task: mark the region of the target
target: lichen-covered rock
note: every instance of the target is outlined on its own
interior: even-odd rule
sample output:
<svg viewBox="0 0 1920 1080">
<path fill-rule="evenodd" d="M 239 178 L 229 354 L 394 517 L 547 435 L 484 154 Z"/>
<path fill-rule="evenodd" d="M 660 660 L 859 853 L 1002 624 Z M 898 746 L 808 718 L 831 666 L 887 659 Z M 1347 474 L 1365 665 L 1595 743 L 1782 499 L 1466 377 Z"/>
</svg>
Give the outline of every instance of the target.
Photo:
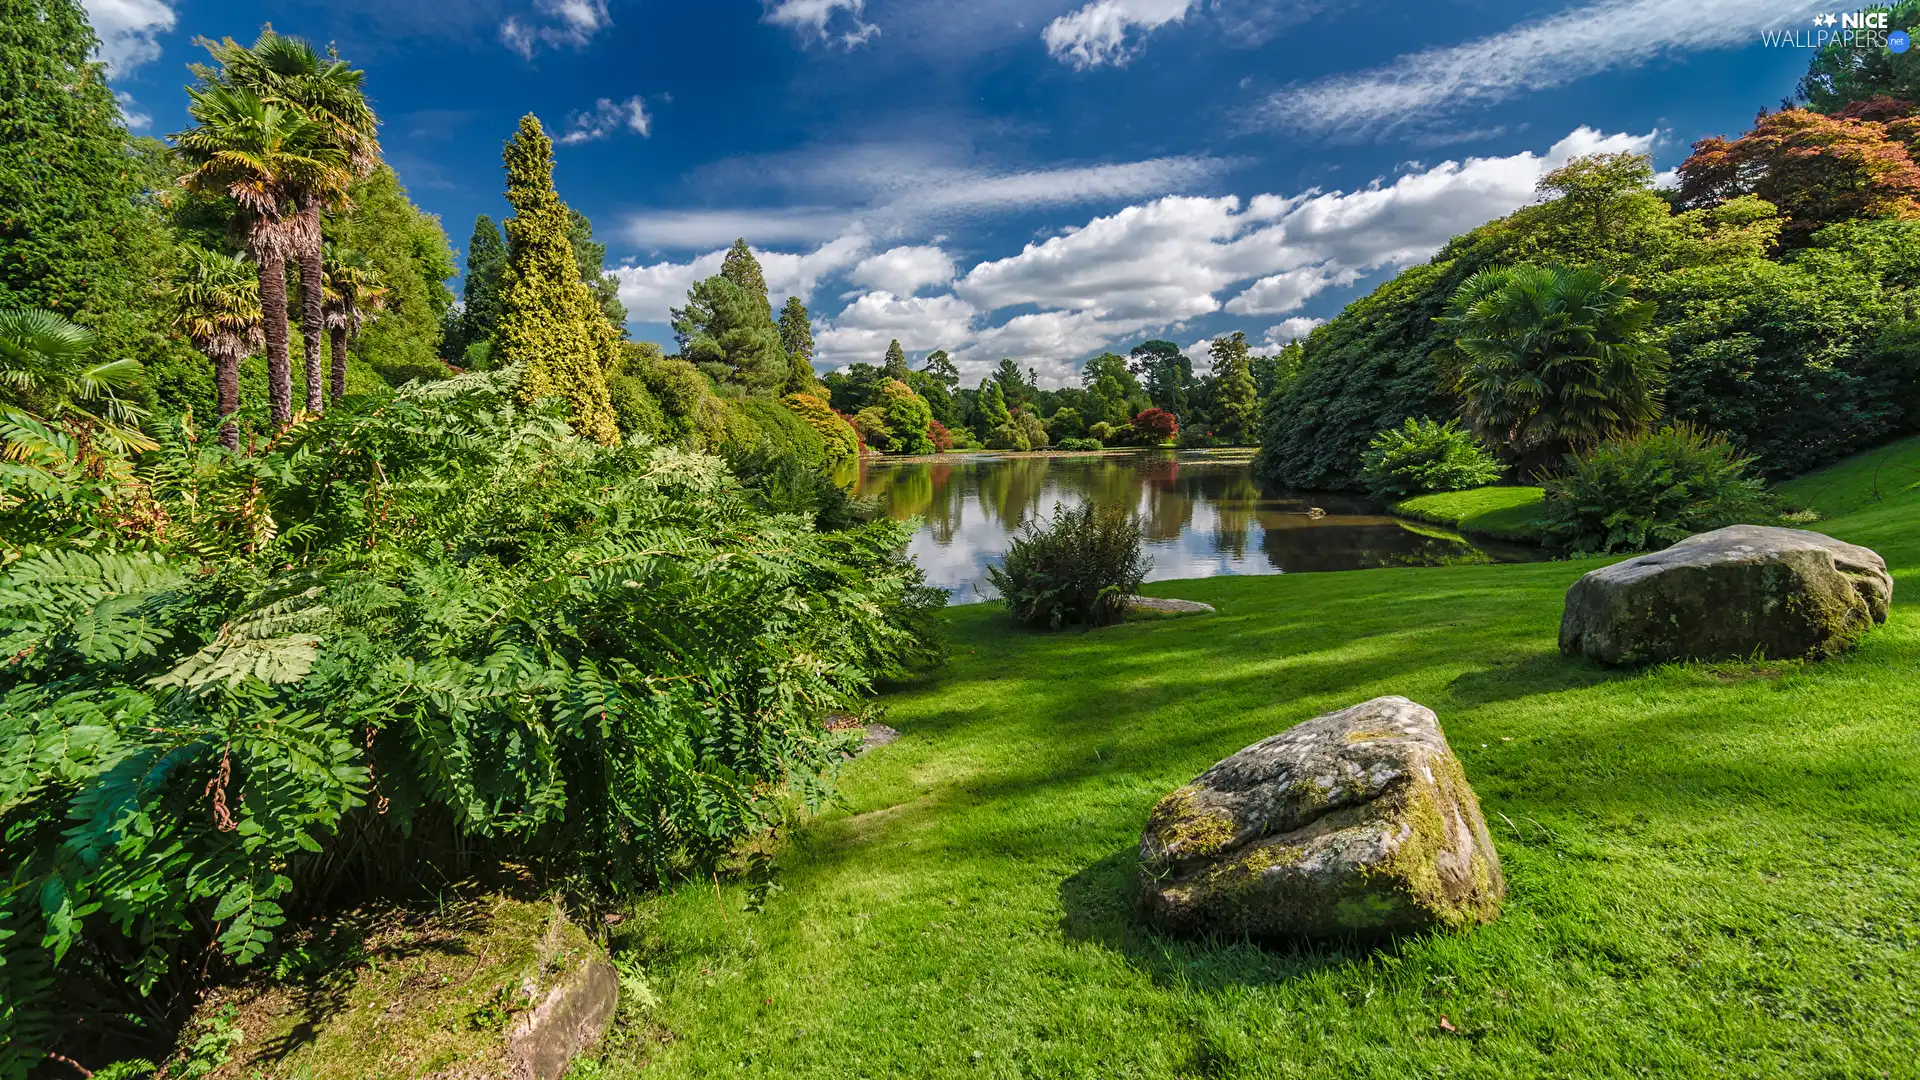
<svg viewBox="0 0 1920 1080">
<path fill-rule="evenodd" d="M 1682 660 L 1828 658 L 1850 649 L 1868 628 L 1887 619 L 1893 584 L 1883 559 L 1873 551 L 1809 531 L 1738 525 L 1688 538 L 1667 549 L 1602 568 L 1586 575 L 1568 591 L 1560 636 L 1561 652 L 1609 664 L 1635 664 Z"/>
<path fill-rule="evenodd" d="M 1500 865 L 1476 798 L 1432 711 L 1401 697 L 1383 697 L 1311 720 L 1243 749 L 1160 801 L 1151 816 L 1139 849 L 1145 915 L 1160 930 L 1185 934 L 1215 933 L 1266 940 L 1367 939 L 1474 924 L 1495 918 L 1506 889 Z"/>
<path fill-rule="evenodd" d="M 507 1034 L 508 1080 L 561 1080 L 576 1055 L 600 1043 L 618 1007 L 619 975 L 609 962 L 596 953 L 582 953 L 535 1007 L 516 1020 Z"/>
</svg>

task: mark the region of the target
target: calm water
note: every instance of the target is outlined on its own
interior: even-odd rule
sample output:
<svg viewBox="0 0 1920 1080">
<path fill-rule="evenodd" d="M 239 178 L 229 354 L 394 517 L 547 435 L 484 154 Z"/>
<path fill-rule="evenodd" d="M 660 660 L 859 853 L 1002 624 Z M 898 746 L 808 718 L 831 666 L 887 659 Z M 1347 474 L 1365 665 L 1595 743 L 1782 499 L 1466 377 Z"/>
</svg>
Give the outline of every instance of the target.
<svg viewBox="0 0 1920 1080">
<path fill-rule="evenodd" d="M 931 583 L 946 588 L 957 604 L 994 598 L 985 570 L 1002 559 L 1013 536 L 1029 521 L 1050 515 L 1054 505 L 1077 506 L 1085 502 L 1129 508 L 1140 516 L 1153 567 L 1148 580 L 1531 560 L 1540 556 L 1535 548 L 1468 540 L 1444 529 L 1387 516 L 1382 504 L 1338 494 L 1267 491 L 1251 474 L 1251 452 L 1149 451 L 1134 454 L 1059 458 L 969 458 L 933 463 L 861 462 L 855 486 L 858 495 L 877 497 L 890 517 L 925 519 L 909 546 Z"/>
</svg>

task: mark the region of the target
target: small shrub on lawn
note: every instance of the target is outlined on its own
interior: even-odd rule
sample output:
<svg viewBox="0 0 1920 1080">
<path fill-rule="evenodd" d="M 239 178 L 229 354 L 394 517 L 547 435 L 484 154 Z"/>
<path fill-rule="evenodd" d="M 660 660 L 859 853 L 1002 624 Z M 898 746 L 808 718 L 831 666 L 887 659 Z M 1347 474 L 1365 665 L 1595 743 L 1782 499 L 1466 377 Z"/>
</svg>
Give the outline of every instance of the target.
<svg viewBox="0 0 1920 1080">
<path fill-rule="evenodd" d="M 1501 479 L 1502 467 L 1471 433 L 1461 429 L 1455 420 L 1444 424 L 1408 417 L 1400 428 L 1389 429 L 1374 436 L 1362 458 L 1361 480 L 1376 497 L 1399 497 L 1488 486 Z"/>
<path fill-rule="evenodd" d="M 1583 454 L 1569 456 L 1567 472 L 1544 483 L 1544 527 L 1551 541 L 1576 555 L 1660 549 L 1695 534 L 1737 523 L 1773 520 L 1776 508 L 1762 481 L 1750 475 L 1751 458 L 1742 457 L 1726 440 L 1680 423 L 1654 433 L 1606 442 Z"/>
<path fill-rule="evenodd" d="M 1031 522 L 1013 543 L 1002 566 L 989 568 L 988 575 L 1017 621 L 1037 628 L 1058 629 L 1067 625 L 1103 625 L 1121 621 L 1126 613 L 1128 597 L 1136 593 L 1152 563 L 1141 555 L 1142 532 L 1136 520 L 1116 509 L 1096 509 L 1090 505 L 1069 509 L 1056 506 L 1051 520 L 1044 529 Z"/>
<path fill-rule="evenodd" d="M 1103 445 L 1099 440 L 1091 438 L 1067 438 L 1061 440 L 1055 445 L 1055 449 L 1066 451 L 1096 451 L 1104 449 Z"/>
</svg>

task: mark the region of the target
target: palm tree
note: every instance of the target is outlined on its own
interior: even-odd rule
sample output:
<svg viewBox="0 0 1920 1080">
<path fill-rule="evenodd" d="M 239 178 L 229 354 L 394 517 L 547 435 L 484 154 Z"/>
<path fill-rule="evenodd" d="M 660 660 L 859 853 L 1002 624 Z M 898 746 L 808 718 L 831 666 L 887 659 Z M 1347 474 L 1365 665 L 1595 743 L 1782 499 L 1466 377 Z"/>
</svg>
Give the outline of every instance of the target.
<svg viewBox="0 0 1920 1080">
<path fill-rule="evenodd" d="M 0 411 L 12 419 L 20 415 L 85 431 L 87 439 L 117 454 L 153 449 L 157 446 L 137 426 L 145 414 L 138 406 L 118 395 L 135 387 L 142 365 L 133 359 L 89 363 L 97 341 L 95 333 L 55 313 L 38 309 L 0 310 Z M 14 449 L 9 443 L 8 456 L 12 458 Z"/>
<path fill-rule="evenodd" d="M 1469 417 L 1484 435 L 1511 446 L 1524 463 L 1540 466 L 1613 435 L 1641 430 L 1659 417 L 1668 356 L 1652 342 L 1649 332 L 1656 305 L 1632 299 L 1623 280 L 1594 269 L 1522 265 L 1479 272 L 1461 285 L 1444 320 L 1456 333 L 1455 345 L 1464 363 L 1459 377 Z"/>
<path fill-rule="evenodd" d="M 263 339 L 258 270 L 243 256 L 220 254 L 192 244 L 186 248 L 186 261 L 174 290 L 176 309 L 174 324 L 215 366 L 221 443 L 229 449 L 238 449 L 238 428 L 231 418 L 238 408 L 239 367 L 242 358 L 260 346 Z"/>
<path fill-rule="evenodd" d="M 373 319 L 384 305 L 388 290 L 381 284 L 377 268 L 363 253 L 327 243 L 324 250 L 326 318 L 331 334 L 332 365 L 330 395 L 335 402 L 344 395 L 348 351 L 351 339 Z"/>
<path fill-rule="evenodd" d="M 292 414 L 286 299 L 286 259 L 300 222 L 299 192 L 330 189 L 347 170 L 348 153 L 328 140 L 325 127 L 298 112 L 266 102 L 249 91 L 217 85 L 189 89 L 189 112 L 199 125 L 174 136 L 178 150 L 194 168 L 181 180 L 189 189 L 234 199 L 239 209 L 229 226 L 257 264 L 264 335 L 268 358 L 270 410 L 275 425 L 289 424 Z"/>
<path fill-rule="evenodd" d="M 344 152 L 346 169 L 320 173 L 291 191 L 295 212 L 289 228 L 289 250 L 299 270 L 302 307 L 301 317 L 306 381 L 306 410 L 322 412 L 322 345 L 325 324 L 322 211 L 347 209 L 347 188 L 353 179 L 369 174 L 378 162 L 377 120 L 362 91 L 364 72 L 350 68 L 344 61 L 322 56 L 304 39 L 279 35 L 268 26 L 249 49 L 228 38 L 217 44 L 202 38 L 200 42 L 220 65 L 219 72 L 196 67 L 205 85 L 222 84 L 250 92 L 266 102 L 296 112 L 321 127 L 321 143 Z"/>
</svg>

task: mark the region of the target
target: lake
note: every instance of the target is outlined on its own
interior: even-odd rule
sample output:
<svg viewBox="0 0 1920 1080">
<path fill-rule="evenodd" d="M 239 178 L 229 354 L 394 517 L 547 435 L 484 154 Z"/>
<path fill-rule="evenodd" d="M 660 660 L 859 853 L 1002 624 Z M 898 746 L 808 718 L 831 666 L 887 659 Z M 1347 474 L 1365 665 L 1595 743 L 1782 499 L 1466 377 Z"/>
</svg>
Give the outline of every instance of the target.
<svg viewBox="0 0 1920 1080">
<path fill-rule="evenodd" d="M 1252 451 L 1143 451 L 1135 453 L 1053 457 L 956 456 L 952 461 L 861 460 L 853 480 L 856 496 L 873 497 L 893 519 L 923 518 L 909 549 L 933 585 L 946 589 L 955 604 L 996 598 L 985 571 L 1000 561 L 1023 524 L 1049 516 L 1055 504 L 1071 507 L 1086 503 L 1129 508 L 1142 520 L 1145 553 L 1154 561 L 1148 580 L 1331 571 L 1381 567 L 1531 561 L 1545 557 L 1534 547 L 1467 539 L 1446 529 L 1389 516 L 1383 503 L 1351 495 L 1271 491 L 1252 476 Z"/>
</svg>

